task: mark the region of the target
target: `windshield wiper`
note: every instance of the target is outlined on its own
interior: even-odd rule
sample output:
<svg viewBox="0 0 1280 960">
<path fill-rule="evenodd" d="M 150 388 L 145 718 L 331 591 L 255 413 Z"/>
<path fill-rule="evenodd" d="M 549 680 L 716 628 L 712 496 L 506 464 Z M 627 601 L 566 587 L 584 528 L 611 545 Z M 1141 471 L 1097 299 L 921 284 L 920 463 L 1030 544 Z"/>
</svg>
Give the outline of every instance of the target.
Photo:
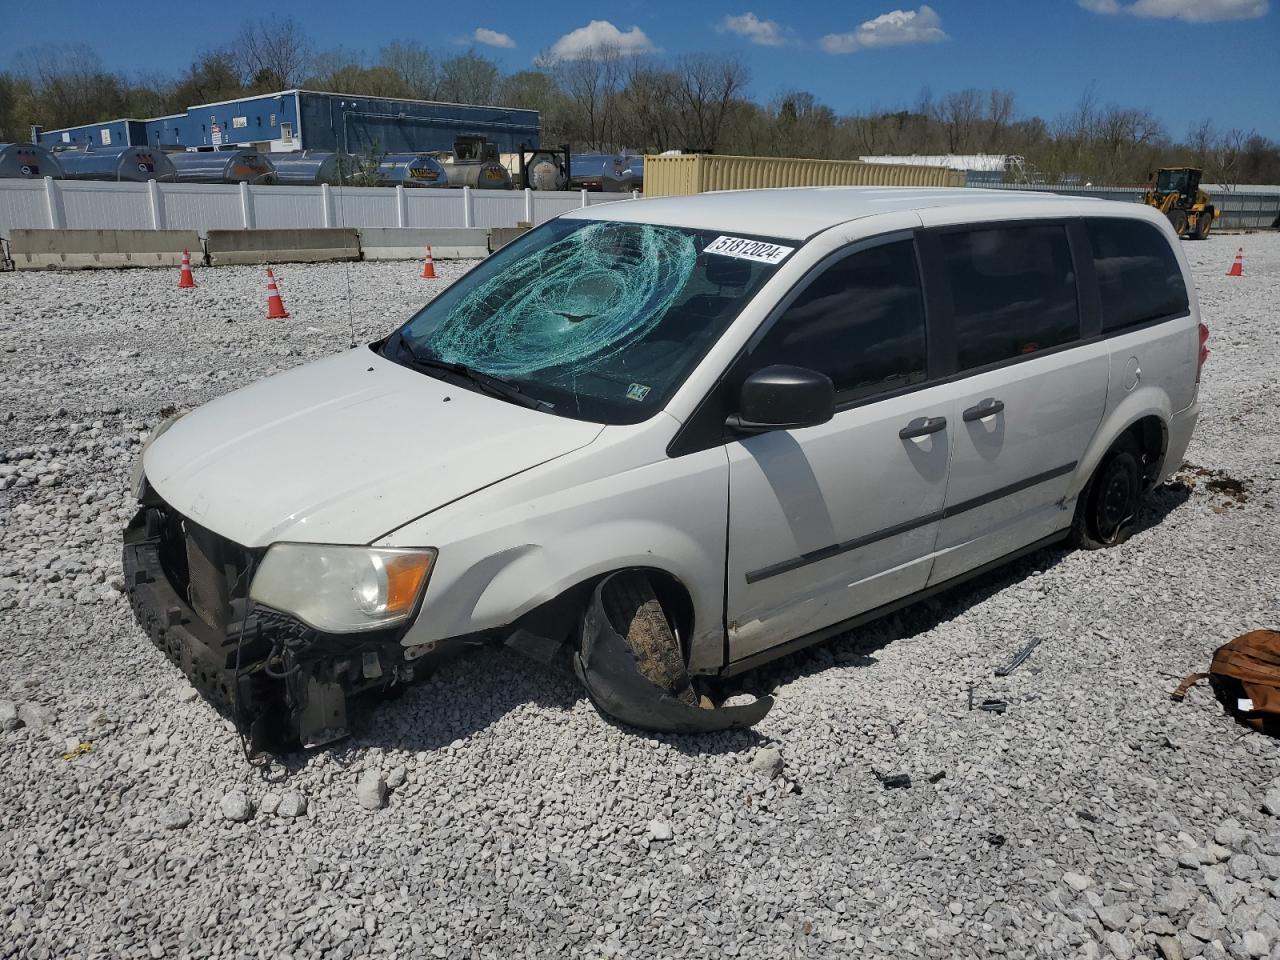
<svg viewBox="0 0 1280 960">
<path fill-rule="evenodd" d="M 448 361 L 435 357 L 427 357 L 418 353 L 410 340 L 402 332 L 399 336 L 399 345 L 409 357 L 414 366 L 434 370 L 449 372 L 470 382 L 493 396 L 533 409 L 550 409 L 553 405 L 546 401 L 537 399 L 523 393 L 519 385 L 497 376 L 480 371 L 459 362 Z"/>
</svg>

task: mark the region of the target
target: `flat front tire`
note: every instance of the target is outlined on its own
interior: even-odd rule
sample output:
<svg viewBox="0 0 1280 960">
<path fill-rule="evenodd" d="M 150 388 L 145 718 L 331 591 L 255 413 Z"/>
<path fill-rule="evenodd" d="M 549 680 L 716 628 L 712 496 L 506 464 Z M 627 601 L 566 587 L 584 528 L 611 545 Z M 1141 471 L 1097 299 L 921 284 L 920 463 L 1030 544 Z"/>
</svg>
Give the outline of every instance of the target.
<svg viewBox="0 0 1280 960">
<path fill-rule="evenodd" d="M 677 699 L 692 705 L 699 702 L 682 659 L 678 641 L 659 600 L 648 578 L 638 571 L 628 571 L 613 576 L 606 585 L 600 599 L 612 628 L 624 639 L 636 658 L 639 671 L 651 682 Z"/>
</svg>

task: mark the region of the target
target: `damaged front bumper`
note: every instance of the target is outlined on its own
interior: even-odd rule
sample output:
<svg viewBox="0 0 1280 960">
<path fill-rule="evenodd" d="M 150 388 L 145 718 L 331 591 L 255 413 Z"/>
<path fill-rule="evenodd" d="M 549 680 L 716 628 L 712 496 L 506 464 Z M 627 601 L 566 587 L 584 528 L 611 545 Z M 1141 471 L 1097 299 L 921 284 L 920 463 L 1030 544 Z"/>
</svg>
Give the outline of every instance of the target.
<svg viewBox="0 0 1280 960">
<path fill-rule="evenodd" d="M 318 745 L 341 738 L 347 731 L 346 699 L 353 694 L 382 691 L 413 678 L 416 661 L 409 662 L 400 641 L 406 628 L 353 635 L 323 634 L 285 613 L 248 602 L 248 585 L 258 556 L 195 525 L 161 504 L 143 505 L 123 534 L 123 563 L 127 595 L 138 622 L 151 639 L 211 702 L 249 734 L 253 747 L 277 752 Z"/>
</svg>

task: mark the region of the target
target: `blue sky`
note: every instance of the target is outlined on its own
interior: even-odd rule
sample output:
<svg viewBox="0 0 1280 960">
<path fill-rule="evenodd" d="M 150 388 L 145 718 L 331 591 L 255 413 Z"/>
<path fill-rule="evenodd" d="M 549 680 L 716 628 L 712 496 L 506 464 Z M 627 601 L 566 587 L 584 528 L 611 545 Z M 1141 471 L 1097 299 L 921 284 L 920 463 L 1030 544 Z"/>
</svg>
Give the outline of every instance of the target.
<svg viewBox="0 0 1280 960">
<path fill-rule="evenodd" d="M 673 55 L 692 52 L 736 52 L 750 65 L 752 94 L 764 101 L 789 88 L 806 89 L 840 112 L 910 105 L 925 86 L 936 96 L 962 87 L 1001 87 L 1015 92 L 1019 113 L 1054 118 L 1070 110 L 1091 83 L 1100 102 L 1150 108 L 1176 138 L 1184 136 L 1190 123 L 1209 116 L 1220 130 L 1237 127 L 1280 140 L 1280 15 L 1269 0 L 936 0 L 925 6 L 882 0 L 847 0 L 843 3 L 691 2 L 687 0 L 620 0 L 611 4 L 542 4 L 501 0 L 457 5 L 393 3 L 376 8 L 344 0 L 268 5 L 252 0 L 138 6 L 67 0 L 59 3 L 13 3 L 0 17 L 0 67 L 7 66 L 14 53 L 31 44 L 84 42 L 93 45 L 111 70 L 177 72 L 196 50 L 227 44 L 245 21 L 274 13 L 291 14 L 304 25 L 317 48 L 340 46 L 372 54 L 388 40 L 416 40 L 437 51 L 474 47 L 515 71 L 550 50 L 569 57 L 598 38 Z"/>
</svg>

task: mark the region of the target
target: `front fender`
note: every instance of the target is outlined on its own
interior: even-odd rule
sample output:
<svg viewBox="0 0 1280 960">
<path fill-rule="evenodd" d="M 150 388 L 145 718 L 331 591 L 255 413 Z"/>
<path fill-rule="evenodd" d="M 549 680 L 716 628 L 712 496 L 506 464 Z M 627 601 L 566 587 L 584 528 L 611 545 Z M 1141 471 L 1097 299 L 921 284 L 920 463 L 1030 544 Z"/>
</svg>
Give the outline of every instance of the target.
<svg viewBox="0 0 1280 960">
<path fill-rule="evenodd" d="M 499 485 L 473 500 L 459 501 L 445 514 L 427 517 L 397 532 L 391 545 L 411 542 L 438 547 L 439 554 L 419 617 L 403 641 L 409 646 L 472 633 L 498 631 L 570 589 L 623 568 L 650 568 L 667 574 L 684 585 L 692 606 L 692 628 L 689 635 L 690 670 L 705 673 L 724 665 L 723 611 L 725 550 L 727 531 L 727 462 L 723 450 L 709 450 L 684 457 L 661 460 L 578 484 L 544 485 L 536 492 Z"/>
<path fill-rule="evenodd" d="M 511 553 L 512 560 L 492 575 L 475 602 L 473 617 L 484 622 L 511 621 L 575 586 L 616 570 L 630 568 L 653 568 L 669 574 L 693 592 L 689 584 L 705 578 L 707 570 L 698 568 L 706 550 L 687 532 L 662 523 L 628 518 L 579 528 L 546 544 L 530 545 Z M 694 626 L 695 639 L 700 625 Z"/>
</svg>

